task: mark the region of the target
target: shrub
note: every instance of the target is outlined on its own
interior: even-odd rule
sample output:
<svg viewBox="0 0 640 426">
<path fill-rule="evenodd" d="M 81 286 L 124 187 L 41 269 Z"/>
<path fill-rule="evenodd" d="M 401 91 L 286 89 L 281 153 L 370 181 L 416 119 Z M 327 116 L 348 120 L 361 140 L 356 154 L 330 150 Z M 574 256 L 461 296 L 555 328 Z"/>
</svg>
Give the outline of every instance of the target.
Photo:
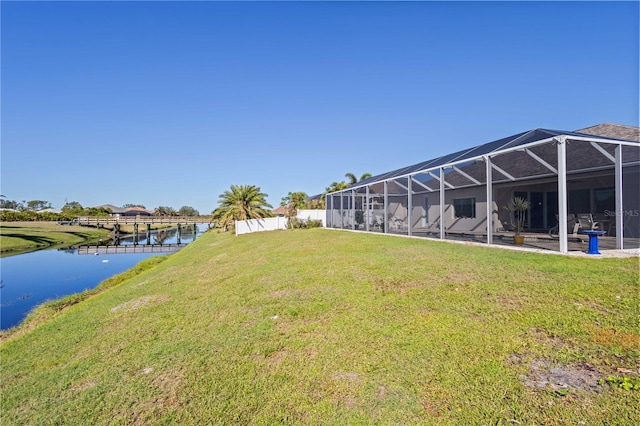
<svg viewBox="0 0 640 426">
<path fill-rule="evenodd" d="M 287 229 L 300 229 L 317 228 L 322 226 L 322 220 L 314 220 L 309 218 L 305 220 L 304 219 L 300 219 L 296 217 L 290 217 L 287 222 Z"/>
<path fill-rule="evenodd" d="M 286 224 L 287 229 L 302 229 L 307 228 L 307 226 L 306 221 L 303 220 L 296 217 L 290 217 L 287 222 L 287 226 Z"/>
</svg>

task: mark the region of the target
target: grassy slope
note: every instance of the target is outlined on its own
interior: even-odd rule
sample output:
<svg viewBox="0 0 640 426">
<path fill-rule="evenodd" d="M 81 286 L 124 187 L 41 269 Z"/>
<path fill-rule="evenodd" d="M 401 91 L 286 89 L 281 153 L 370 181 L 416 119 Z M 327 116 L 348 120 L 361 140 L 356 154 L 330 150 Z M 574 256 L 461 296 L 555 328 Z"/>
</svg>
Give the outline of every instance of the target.
<svg viewBox="0 0 640 426">
<path fill-rule="evenodd" d="M 2 424 L 125 424 L 270 424 L 278 422 L 302 424 L 483 424 L 577 424 L 638 424 L 639 392 L 602 386 L 598 392 L 572 391 L 564 398 L 548 390 L 524 386 L 522 378 L 541 360 L 560 367 L 585 365 L 602 375 L 639 368 L 637 319 L 638 259 L 588 259 L 524 253 L 452 244 L 317 229 L 304 231 L 280 231 L 235 237 L 211 232 L 149 270 L 2 344 Z"/>
<path fill-rule="evenodd" d="M 0 224 L 0 248 L 2 253 L 10 253 L 28 251 L 44 247 L 59 245 L 71 245 L 80 243 L 89 240 L 96 240 L 109 237 L 108 231 L 76 226 L 70 226 L 60 225 L 56 222 L 4 222 Z"/>
</svg>

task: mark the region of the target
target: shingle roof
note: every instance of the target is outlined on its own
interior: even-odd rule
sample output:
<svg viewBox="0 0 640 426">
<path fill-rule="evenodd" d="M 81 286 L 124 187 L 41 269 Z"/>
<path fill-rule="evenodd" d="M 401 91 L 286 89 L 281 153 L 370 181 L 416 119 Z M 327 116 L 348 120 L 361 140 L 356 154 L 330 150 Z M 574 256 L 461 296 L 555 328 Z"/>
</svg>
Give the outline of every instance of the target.
<svg viewBox="0 0 640 426">
<path fill-rule="evenodd" d="M 272 213 L 275 214 L 283 214 L 283 215 L 287 213 L 287 208 L 284 206 L 280 206 L 272 210 Z"/>
<path fill-rule="evenodd" d="M 153 215 L 154 212 L 146 209 L 142 207 L 135 206 L 133 207 L 129 207 L 123 210 L 126 212 L 131 212 L 144 213 L 148 214 Z"/>
<path fill-rule="evenodd" d="M 578 130 L 577 132 L 600 136 L 635 141 L 640 141 L 640 128 L 626 125 L 622 125 L 610 123 L 605 123 Z"/>
<path fill-rule="evenodd" d="M 112 211 L 112 213 L 121 213 L 125 212 L 125 209 L 118 207 L 114 205 L 109 204 L 106 204 L 98 206 L 98 208 L 104 208 L 108 209 Z"/>
</svg>

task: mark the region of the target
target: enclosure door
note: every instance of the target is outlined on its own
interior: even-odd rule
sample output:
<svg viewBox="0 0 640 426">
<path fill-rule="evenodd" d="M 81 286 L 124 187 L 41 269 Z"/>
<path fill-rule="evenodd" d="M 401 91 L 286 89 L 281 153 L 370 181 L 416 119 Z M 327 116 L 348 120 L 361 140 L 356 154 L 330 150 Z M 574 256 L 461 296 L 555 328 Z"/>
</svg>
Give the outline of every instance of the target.
<svg viewBox="0 0 640 426">
<path fill-rule="evenodd" d="M 525 224 L 525 228 L 529 230 L 540 230 L 545 229 L 545 201 L 544 192 L 530 191 L 531 192 L 517 191 L 513 193 L 515 197 L 523 198 L 529 202 L 529 208 L 526 215 Z"/>
<path fill-rule="evenodd" d="M 530 192 L 530 229 L 544 229 L 544 192 Z"/>
</svg>

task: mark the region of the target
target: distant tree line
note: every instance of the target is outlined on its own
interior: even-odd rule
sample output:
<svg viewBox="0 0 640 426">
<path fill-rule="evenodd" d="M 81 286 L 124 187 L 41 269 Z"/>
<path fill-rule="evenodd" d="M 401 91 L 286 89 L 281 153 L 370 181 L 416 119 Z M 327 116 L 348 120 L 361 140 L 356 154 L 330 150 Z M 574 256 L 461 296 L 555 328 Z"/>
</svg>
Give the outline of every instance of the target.
<svg viewBox="0 0 640 426">
<path fill-rule="evenodd" d="M 77 201 L 66 202 L 60 212 L 43 212 L 42 210 L 53 208 L 50 202 L 42 200 L 23 201 L 19 202 L 7 199 L 3 194 L 0 199 L 0 220 L 5 222 L 14 221 L 68 221 L 80 216 L 108 216 L 112 214 L 111 209 L 102 207 L 84 207 Z M 171 207 L 165 206 L 160 206 L 154 210 L 154 215 L 163 216 L 200 216 L 199 211 L 190 206 L 183 206 L 177 210 Z M 137 207 L 146 208 L 141 204 L 136 204 L 131 203 L 123 205 L 123 208 Z"/>
<path fill-rule="evenodd" d="M 85 208 L 78 202 L 74 201 L 72 202 L 68 202 L 63 206 L 61 210 L 61 214 L 68 216 L 74 217 L 81 216 L 109 216 L 111 213 L 111 209 L 106 208 L 102 207 L 89 207 Z"/>
<path fill-rule="evenodd" d="M 182 206 L 180 209 L 176 210 L 174 208 L 167 206 L 158 206 L 154 211 L 154 215 L 159 216 L 198 216 L 200 215 L 199 211 L 190 206 Z"/>
<path fill-rule="evenodd" d="M 0 195 L 0 208 L 6 209 L 10 209 L 18 211 L 37 211 L 46 209 L 52 207 L 50 202 L 41 200 L 35 200 L 27 201 L 23 200 L 19 202 L 14 200 L 8 200 L 4 195 Z"/>
<path fill-rule="evenodd" d="M 69 221 L 79 216 L 108 216 L 112 213 L 110 209 L 99 207 L 92 207 L 84 208 L 79 202 L 67 202 L 60 212 L 41 211 L 52 207 L 49 202 L 36 200 L 38 204 L 30 202 L 26 204 L 26 208 L 20 208 L 20 206 L 16 209 L 12 207 L 4 207 L 2 208 L 14 210 L 0 210 L 0 221 L 8 222 L 17 221 Z M 12 201 L 3 205 L 13 206 Z M 34 209 L 36 205 L 43 208 Z"/>
</svg>

